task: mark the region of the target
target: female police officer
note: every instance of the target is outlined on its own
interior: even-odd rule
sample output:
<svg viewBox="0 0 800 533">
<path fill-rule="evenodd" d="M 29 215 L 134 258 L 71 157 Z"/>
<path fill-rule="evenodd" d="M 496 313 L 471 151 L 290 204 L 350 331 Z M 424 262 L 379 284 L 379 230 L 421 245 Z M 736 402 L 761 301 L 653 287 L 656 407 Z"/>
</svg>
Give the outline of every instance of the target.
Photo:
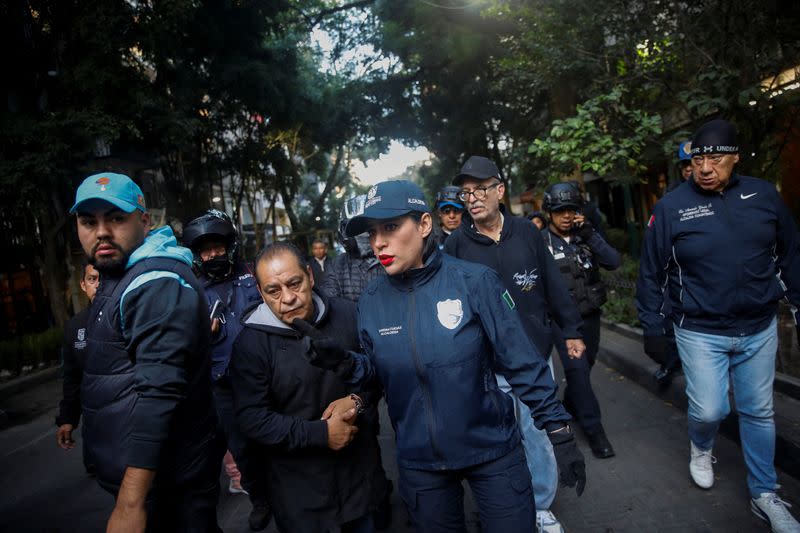
<svg viewBox="0 0 800 533">
<path fill-rule="evenodd" d="M 364 354 L 347 353 L 306 323 L 294 324 L 309 336 L 309 357 L 313 364 L 336 371 L 350 382 L 359 384 L 377 376 L 385 391 L 389 414 L 396 433 L 400 493 L 418 531 L 464 531 L 462 479 L 468 480 L 475 498 L 484 530 L 491 532 L 530 532 L 535 516 L 530 478 L 515 421 L 512 399 L 497 388 L 494 372 L 503 373 L 521 399 L 530 407 L 537 425 L 548 430 L 561 471 L 562 482 L 582 492 L 585 481 L 585 463 L 567 423 L 569 416 L 556 398 L 556 389 L 548 368 L 522 330 L 513 301 L 494 271 L 484 266 L 461 261 L 441 253 L 431 237 L 432 219 L 421 189 L 408 181 L 382 182 L 370 189 L 363 213 L 351 219 L 345 230 L 349 236 L 369 232 L 371 246 L 388 274 L 370 283 L 359 300 L 359 332 Z"/>
</svg>

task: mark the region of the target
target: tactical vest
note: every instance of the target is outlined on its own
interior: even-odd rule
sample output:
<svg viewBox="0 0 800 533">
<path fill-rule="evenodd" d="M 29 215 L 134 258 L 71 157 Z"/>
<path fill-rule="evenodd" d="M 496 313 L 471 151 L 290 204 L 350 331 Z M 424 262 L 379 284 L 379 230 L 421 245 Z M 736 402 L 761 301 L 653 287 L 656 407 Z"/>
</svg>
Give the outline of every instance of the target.
<svg viewBox="0 0 800 533">
<path fill-rule="evenodd" d="M 546 243 L 560 272 L 573 300 L 582 316 L 586 316 L 598 311 L 607 300 L 606 289 L 604 284 L 600 277 L 599 267 L 590 248 L 580 241 L 567 243 L 560 238 L 553 239 L 553 235 L 548 228 L 546 232 Z"/>
<path fill-rule="evenodd" d="M 137 263 L 119 278 L 103 277 L 92 306 L 87 327 L 87 340 L 86 357 L 81 388 L 81 399 L 84 419 L 83 430 L 84 444 L 91 462 L 96 466 L 98 482 L 109 491 L 116 492 L 124 475 L 134 410 L 137 400 L 135 385 L 135 362 L 133 348 L 127 344 L 122 333 L 120 310 L 120 300 L 125 290 L 136 277 L 148 271 L 166 271 L 176 273 L 202 296 L 203 291 L 189 267 L 179 261 L 166 258 L 149 258 Z M 197 354 L 205 358 L 194 372 L 187 370 L 189 385 L 186 398 L 174 412 L 175 426 L 170 435 L 170 445 L 165 447 L 165 462 L 168 466 L 163 473 L 159 467 L 159 478 L 184 469 L 180 459 L 175 457 L 175 452 L 191 443 L 181 441 L 182 431 L 192 427 L 184 436 L 195 440 L 207 430 L 213 432 L 215 421 L 211 404 L 209 366 L 210 357 L 206 354 Z M 197 318 L 198 327 L 208 326 L 208 317 L 203 321 L 206 308 L 202 305 Z M 186 421 L 188 408 L 199 414 L 198 420 Z M 209 383 L 203 385 L 203 375 Z"/>
</svg>

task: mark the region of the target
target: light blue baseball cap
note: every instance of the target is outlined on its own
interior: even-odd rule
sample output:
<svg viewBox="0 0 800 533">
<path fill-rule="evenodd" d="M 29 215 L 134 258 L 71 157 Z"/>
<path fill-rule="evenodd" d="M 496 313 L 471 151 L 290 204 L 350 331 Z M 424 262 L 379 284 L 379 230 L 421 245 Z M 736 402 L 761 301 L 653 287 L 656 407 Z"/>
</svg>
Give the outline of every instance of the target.
<svg viewBox="0 0 800 533">
<path fill-rule="evenodd" d="M 77 189 L 75 202 L 70 210 L 72 214 L 95 205 L 99 202 L 105 202 L 113 205 L 126 213 L 130 213 L 137 209 L 146 212 L 144 195 L 140 187 L 126 175 L 116 173 L 104 172 L 87 177 Z"/>
</svg>

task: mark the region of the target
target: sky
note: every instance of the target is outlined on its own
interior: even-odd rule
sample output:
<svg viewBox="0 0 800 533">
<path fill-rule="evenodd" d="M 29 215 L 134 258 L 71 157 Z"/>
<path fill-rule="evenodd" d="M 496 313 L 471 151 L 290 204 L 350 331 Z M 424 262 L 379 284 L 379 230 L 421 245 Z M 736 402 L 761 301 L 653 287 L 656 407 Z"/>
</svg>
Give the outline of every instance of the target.
<svg viewBox="0 0 800 533">
<path fill-rule="evenodd" d="M 351 171 L 363 185 L 371 185 L 402 174 L 407 167 L 428 159 L 432 156 L 425 147 L 413 148 L 409 147 L 394 139 L 390 144 L 388 152 L 375 159 L 367 161 L 366 165 L 360 161 L 354 162 Z"/>
<path fill-rule="evenodd" d="M 357 161 L 352 166 L 351 171 L 363 185 L 371 185 L 402 174 L 408 167 L 431 158 L 431 154 L 425 147 L 415 148 L 409 147 L 398 141 L 392 140 L 387 153 L 382 155 L 377 159 L 370 160 L 365 162 Z M 330 52 L 333 47 L 333 42 L 330 35 L 316 27 L 311 34 L 311 40 L 326 54 Z M 361 56 L 369 56 L 374 54 L 374 48 L 363 46 L 345 53 L 341 59 L 342 63 L 355 59 Z M 336 70 L 336 65 L 331 65 L 327 59 L 323 57 L 322 66 L 323 70 Z M 370 68 L 377 68 L 374 64 Z"/>
</svg>

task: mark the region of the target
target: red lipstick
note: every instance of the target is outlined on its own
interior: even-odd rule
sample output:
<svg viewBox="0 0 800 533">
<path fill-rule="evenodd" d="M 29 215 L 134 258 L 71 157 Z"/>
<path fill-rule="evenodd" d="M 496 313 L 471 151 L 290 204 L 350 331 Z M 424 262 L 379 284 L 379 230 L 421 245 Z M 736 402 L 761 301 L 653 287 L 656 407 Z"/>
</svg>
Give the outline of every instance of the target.
<svg viewBox="0 0 800 533">
<path fill-rule="evenodd" d="M 378 258 L 380 262 L 384 267 L 388 266 L 394 262 L 395 257 L 391 255 L 386 255 L 382 254 L 378 256 Z"/>
</svg>

